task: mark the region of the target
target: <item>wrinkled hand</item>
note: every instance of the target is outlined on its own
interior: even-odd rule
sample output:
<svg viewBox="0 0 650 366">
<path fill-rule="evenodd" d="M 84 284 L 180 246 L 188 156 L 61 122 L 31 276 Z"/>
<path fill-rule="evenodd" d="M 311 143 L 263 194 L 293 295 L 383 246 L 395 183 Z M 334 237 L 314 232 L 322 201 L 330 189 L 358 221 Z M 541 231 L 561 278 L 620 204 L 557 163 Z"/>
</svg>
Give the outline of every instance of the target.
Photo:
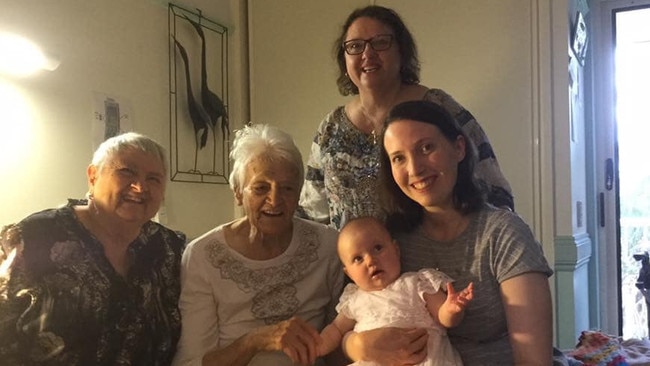
<svg viewBox="0 0 650 366">
<path fill-rule="evenodd" d="M 473 283 L 470 283 L 466 288 L 459 292 L 455 291 L 451 283 L 447 283 L 447 298 L 442 306 L 445 307 L 445 310 L 453 314 L 462 312 L 473 299 Z"/>
<path fill-rule="evenodd" d="M 317 345 L 320 339 L 320 335 L 315 328 L 303 320 L 297 317 L 292 318 L 272 325 L 261 328 L 256 332 L 259 338 L 261 350 L 268 351 L 283 351 L 295 364 L 304 365 L 314 365 L 317 355 Z"/>
<path fill-rule="evenodd" d="M 357 334 L 363 349 L 364 360 L 373 361 L 377 362 L 383 365 L 397 366 L 418 364 L 423 361 L 427 354 L 427 348 L 428 334 L 425 328 L 402 328 L 386 327 L 362 332 Z"/>
</svg>

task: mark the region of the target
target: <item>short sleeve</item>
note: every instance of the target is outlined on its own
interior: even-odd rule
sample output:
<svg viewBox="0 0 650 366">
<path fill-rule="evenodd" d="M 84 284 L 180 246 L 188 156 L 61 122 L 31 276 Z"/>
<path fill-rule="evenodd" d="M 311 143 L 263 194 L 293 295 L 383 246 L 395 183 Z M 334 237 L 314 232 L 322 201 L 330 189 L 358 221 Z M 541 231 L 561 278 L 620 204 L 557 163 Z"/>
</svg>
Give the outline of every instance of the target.
<svg viewBox="0 0 650 366">
<path fill-rule="evenodd" d="M 426 268 L 418 271 L 417 276 L 418 279 L 417 284 L 418 294 L 422 297 L 423 293 L 429 293 L 431 294 L 436 293 L 442 289 L 443 291 L 446 287 L 447 283 L 453 282 L 453 279 L 445 274 L 435 269 Z"/>
<path fill-rule="evenodd" d="M 543 253 L 541 245 L 536 241 L 532 232 L 528 225 L 516 214 L 508 211 L 500 210 L 491 225 L 493 244 L 491 251 L 495 257 L 491 260 L 492 270 L 498 282 L 501 283 L 509 279 L 527 272 L 542 272 L 549 278 L 553 273 L 547 262 Z"/>
<path fill-rule="evenodd" d="M 354 284 L 350 283 L 345 287 L 341 296 L 340 297 L 338 305 L 336 307 L 336 311 L 349 319 L 355 319 L 352 313 L 351 306 L 351 301 L 356 294 L 358 290 L 358 286 Z"/>
</svg>

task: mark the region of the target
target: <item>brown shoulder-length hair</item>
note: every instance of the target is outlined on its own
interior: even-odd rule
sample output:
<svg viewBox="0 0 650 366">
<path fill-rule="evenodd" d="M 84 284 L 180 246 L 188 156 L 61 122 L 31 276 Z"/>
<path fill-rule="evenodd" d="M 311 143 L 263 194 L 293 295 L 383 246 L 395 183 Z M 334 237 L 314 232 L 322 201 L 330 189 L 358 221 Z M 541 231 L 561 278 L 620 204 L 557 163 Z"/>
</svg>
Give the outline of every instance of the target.
<svg viewBox="0 0 650 366">
<path fill-rule="evenodd" d="M 347 32 L 352 23 L 359 18 L 364 17 L 374 19 L 386 25 L 392 29 L 394 33 L 394 40 L 399 49 L 401 66 L 400 71 L 401 81 L 406 84 L 415 84 L 419 83 L 420 64 L 418 58 L 416 45 L 411 34 L 400 17 L 394 10 L 380 6 L 367 6 L 353 11 L 348 17 L 342 27 L 341 32 L 334 44 L 333 51 L 339 70 L 339 74 L 337 79 L 337 83 L 340 93 L 345 96 L 350 95 L 355 95 L 359 93 L 358 87 L 351 81 L 347 75 L 345 56 L 345 52 L 342 46 L 347 34 Z"/>
<path fill-rule="evenodd" d="M 403 120 L 411 120 L 429 124 L 436 126 L 450 143 L 454 143 L 460 135 L 465 139 L 465 158 L 458 163 L 457 179 L 452 194 L 455 207 L 464 214 L 477 211 L 482 207 L 485 201 L 485 192 L 477 182 L 474 175 L 474 170 L 477 160 L 476 149 L 472 141 L 468 138 L 452 115 L 442 106 L 429 101 L 418 100 L 400 103 L 391 110 L 385 122 L 381 138 L 382 144 L 380 160 L 380 180 L 382 205 L 387 215 L 387 225 L 390 230 L 395 232 L 412 230 L 422 222 L 424 209 L 421 205 L 410 198 L 402 191 L 395 181 L 392 175 L 390 161 L 384 145 L 384 135 L 387 128 L 393 122 Z"/>
</svg>

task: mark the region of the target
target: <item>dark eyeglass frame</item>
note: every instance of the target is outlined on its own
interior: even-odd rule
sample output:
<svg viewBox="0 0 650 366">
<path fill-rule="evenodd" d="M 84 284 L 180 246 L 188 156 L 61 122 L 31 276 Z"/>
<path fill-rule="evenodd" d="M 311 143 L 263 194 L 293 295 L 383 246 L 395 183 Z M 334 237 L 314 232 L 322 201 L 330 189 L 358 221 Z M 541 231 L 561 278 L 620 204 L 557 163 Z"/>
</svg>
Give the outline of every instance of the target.
<svg viewBox="0 0 650 366">
<path fill-rule="evenodd" d="M 384 51 L 390 49 L 392 46 L 394 36 L 391 34 L 380 34 L 368 39 L 353 39 L 343 42 L 342 47 L 345 52 L 349 55 L 359 55 L 363 53 L 368 45 L 375 51 Z M 387 40 L 387 47 L 380 46 L 378 49 L 376 41 L 379 39 L 383 41 Z M 363 42 L 363 47 L 358 48 L 357 52 L 352 48 L 348 46 L 354 44 L 359 44 L 359 42 Z"/>
</svg>

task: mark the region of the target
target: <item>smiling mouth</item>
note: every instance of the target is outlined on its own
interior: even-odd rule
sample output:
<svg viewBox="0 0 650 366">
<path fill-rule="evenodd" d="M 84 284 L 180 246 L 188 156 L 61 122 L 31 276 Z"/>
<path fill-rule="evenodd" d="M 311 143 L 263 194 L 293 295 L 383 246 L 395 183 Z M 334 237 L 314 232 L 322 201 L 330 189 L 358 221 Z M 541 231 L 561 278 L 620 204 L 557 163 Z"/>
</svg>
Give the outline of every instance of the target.
<svg viewBox="0 0 650 366">
<path fill-rule="evenodd" d="M 366 68 L 362 68 L 362 72 L 366 73 L 370 73 L 375 71 L 378 70 L 378 67 L 364 67 Z"/>
<path fill-rule="evenodd" d="M 435 179 L 433 178 L 427 178 L 416 182 L 411 184 L 411 185 L 414 189 L 419 190 L 425 189 L 433 184 L 433 183 Z"/>
<path fill-rule="evenodd" d="M 145 202 L 144 198 L 128 196 L 124 196 L 126 197 L 123 197 L 123 201 L 131 203 L 139 204 L 143 204 Z"/>
<path fill-rule="evenodd" d="M 281 211 L 262 211 L 262 214 L 266 216 L 275 217 L 279 217 L 283 215 L 283 212 Z"/>
</svg>

